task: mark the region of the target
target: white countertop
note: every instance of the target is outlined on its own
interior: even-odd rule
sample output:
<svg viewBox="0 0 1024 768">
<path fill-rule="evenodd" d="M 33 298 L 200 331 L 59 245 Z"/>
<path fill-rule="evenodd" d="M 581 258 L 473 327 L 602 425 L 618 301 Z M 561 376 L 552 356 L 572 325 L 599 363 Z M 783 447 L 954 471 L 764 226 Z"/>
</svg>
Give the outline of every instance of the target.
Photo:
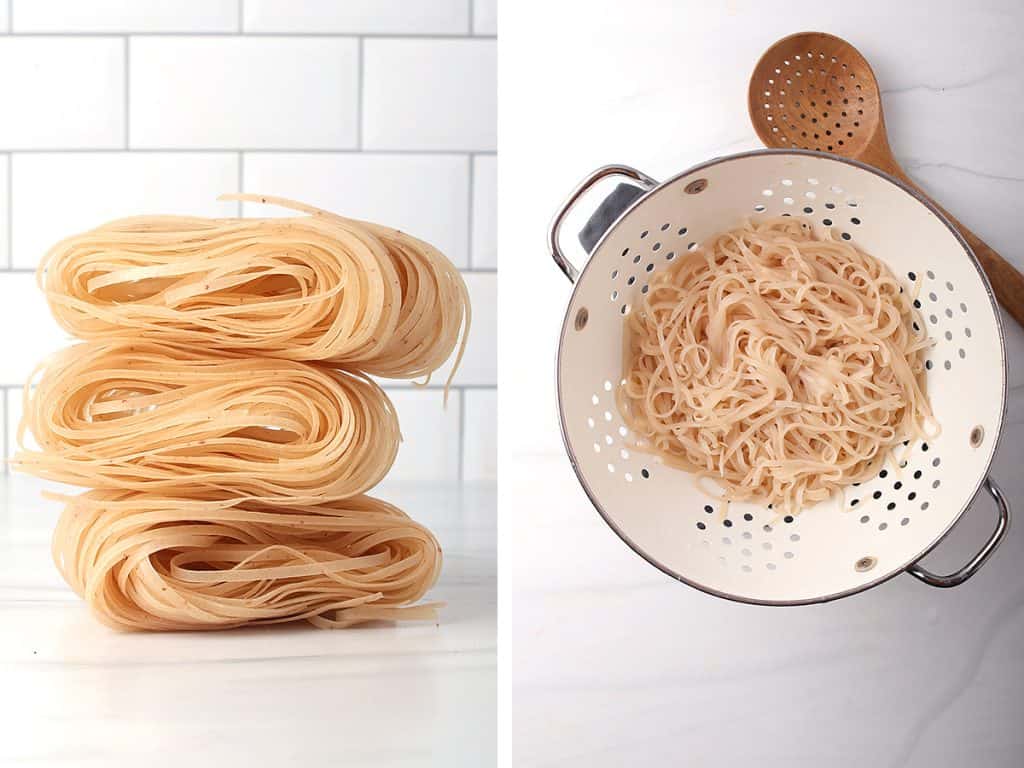
<svg viewBox="0 0 1024 768">
<path fill-rule="evenodd" d="M 378 766 L 485 766 L 494 764 L 496 731 L 495 494 L 493 487 L 398 487 L 377 492 L 432 528 L 446 553 L 442 577 L 428 598 L 447 601 L 440 624 L 411 624 L 326 631 L 308 625 L 206 633 L 118 633 L 98 623 L 60 578 L 49 558 L 49 537 L 60 506 L 39 498 L 39 482 L 15 476 L 0 485 L 0 765 L 87 766 L 327 765 Z"/>
<path fill-rule="evenodd" d="M 590 170 L 607 163 L 628 163 L 661 180 L 714 157 L 759 146 L 746 113 L 747 78 L 762 51 L 785 34 L 809 29 L 833 32 L 850 40 L 870 61 L 880 82 L 892 147 L 912 177 L 1005 257 L 1024 268 L 1021 234 L 1024 162 L 1019 136 L 1024 125 L 1024 5 L 1019 2 L 937 3 L 866 0 L 857 3 L 671 2 L 655 0 L 544 3 L 526 0 L 502 4 L 500 213 L 502 224 L 500 467 L 502 754 L 509 766 L 694 766 L 718 768 L 940 768 L 1024 765 L 1024 475 L 1024 331 L 1004 315 L 1009 373 L 1008 408 L 993 472 L 1018 516 L 1002 546 L 976 576 L 956 590 L 933 589 L 905 574 L 864 593 L 824 605 L 775 609 L 730 603 L 675 582 L 634 555 L 600 519 L 578 484 L 560 443 L 553 371 L 558 335 L 571 287 L 546 254 L 544 235 L 551 216 L 573 186 Z M 980 496 L 947 541 L 925 560 L 935 572 L 963 565 L 993 529 L 995 516 L 991 500 Z"/>
</svg>

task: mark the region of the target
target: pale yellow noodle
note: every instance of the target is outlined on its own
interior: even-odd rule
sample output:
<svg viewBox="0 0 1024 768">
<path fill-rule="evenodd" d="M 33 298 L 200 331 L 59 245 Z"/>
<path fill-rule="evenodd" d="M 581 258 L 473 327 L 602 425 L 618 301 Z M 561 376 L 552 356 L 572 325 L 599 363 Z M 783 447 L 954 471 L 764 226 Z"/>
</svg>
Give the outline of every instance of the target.
<svg viewBox="0 0 1024 768">
<path fill-rule="evenodd" d="M 358 495 L 377 483 L 393 464 L 401 434 L 391 402 L 377 385 L 364 376 L 288 360 L 212 354 L 167 344 L 118 340 L 77 344 L 54 355 L 36 372 L 35 387 L 27 386 L 19 442 L 23 446 L 26 430 L 35 438 L 40 450 L 22 450 L 13 458 L 16 468 L 48 479 L 95 488 L 143 491 L 189 498 L 216 492 L 280 502 L 304 502 Z"/>
<path fill-rule="evenodd" d="M 53 559 L 67 582 L 105 624 L 123 630 L 201 630 L 305 620 L 319 627 L 339 628 L 369 621 L 405 619 L 437 620 L 435 604 L 412 605 L 435 583 L 441 564 L 441 550 L 433 535 L 394 506 L 367 496 L 316 504 L 290 504 L 286 509 L 260 502 L 215 497 L 186 499 L 129 491 L 102 490 L 58 498 L 66 503 L 52 539 Z"/>
<path fill-rule="evenodd" d="M 898 444 L 937 432 L 925 389 L 925 351 L 930 344 L 911 298 L 884 264 L 848 243 L 815 236 L 809 224 L 792 216 L 753 222 L 713 238 L 657 275 L 627 320 L 628 350 L 623 383 L 617 391 L 620 410 L 644 447 L 674 465 L 718 481 L 727 500 L 768 503 L 793 512 L 822 500 L 844 486 L 872 478 Z"/>
<path fill-rule="evenodd" d="M 173 216 L 140 216 L 117 220 L 61 241 L 48 252 L 37 274 L 55 318 L 69 332 L 79 338 L 105 340 L 129 337 L 302 361 L 318 361 L 391 378 L 428 377 L 456 352 L 448 385 L 463 355 L 471 318 L 467 289 L 459 271 L 434 246 L 393 228 L 343 217 L 282 198 L 252 195 L 227 195 L 223 198 L 273 203 L 309 214 L 288 218 L 209 218 Z"/>
</svg>

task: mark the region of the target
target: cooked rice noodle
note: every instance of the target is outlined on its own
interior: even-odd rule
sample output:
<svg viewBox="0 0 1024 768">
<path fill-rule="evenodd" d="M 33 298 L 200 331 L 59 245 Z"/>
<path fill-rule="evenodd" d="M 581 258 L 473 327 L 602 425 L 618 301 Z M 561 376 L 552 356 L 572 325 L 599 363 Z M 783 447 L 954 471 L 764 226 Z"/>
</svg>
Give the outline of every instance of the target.
<svg viewBox="0 0 1024 768">
<path fill-rule="evenodd" d="M 121 340 L 80 343 L 55 354 L 36 372 L 35 387 L 27 386 L 18 443 L 24 447 L 26 431 L 32 434 L 40 450 L 21 450 L 13 460 L 17 468 L 47 479 L 94 488 L 144 491 L 187 498 L 217 492 L 281 502 L 300 502 L 342 498 L 362 493 L 382 479 L 393 463 L 400 438 L 398 422 L 391 402 L 378 386 L 364 376 L 293 361 L 259 357 L 215 355 L 171 345 Z"/>
<path fill-rule="evenodd" d="M 718 482 L 726 500 L 770 504 L 792 512 L 828 498 L 837 489 L 872 478 L 899 444 L 937 433 L 925 389 L 925 350 L 930 346 L 922 319 L 896 277 L 881 262 L 844 241 L 833 241 L 827 231 L 819 238 L 808 223 L 794 217 L 778 217 L 744 225 L 713 238 L 657 275 L 627 320 L 627 353 L 623 382 L 617 392 L 619 408 L 643 448 L 663 458 L 664 462 Z"/>
<path fill-rule="evenodd" d="M 117 220 L 64 240 L 49 251 L 37 275 L 55 318 L 69 333 L 83 339 L 137 338 L 302 361 L 320 361 L 389 378 L 428 378 L 457 350 L 448 383 L 461 361 L 471 318 L 467 289 L 458 269 L 432 245 L 389 227 L 347 218 L 283 198 L 251 195 L 227 195 L 222 198 L 273 203 L 308 214 L 289 218 L 208 218 L 173 216 L 141 216 Z"/>
<path fill-rule="evenodd" d="M 54 561 L 67 582 L 105 624 L 124 630 L 198 630 L 305 620 L 324 628 L 338 628 L 375 620 L 415 619 L 436 621 L 436 605 L 404 606 L 421 598 L 437 579 L 442 553 L 434 536 L 394 506 L 367 496 L 316 504 L 290 504 L 286 509 L 254 501 L 170 498 L 151 493 L 99 490 L 60 499 L 66 503 L 51 542 Z"/>
</svg>

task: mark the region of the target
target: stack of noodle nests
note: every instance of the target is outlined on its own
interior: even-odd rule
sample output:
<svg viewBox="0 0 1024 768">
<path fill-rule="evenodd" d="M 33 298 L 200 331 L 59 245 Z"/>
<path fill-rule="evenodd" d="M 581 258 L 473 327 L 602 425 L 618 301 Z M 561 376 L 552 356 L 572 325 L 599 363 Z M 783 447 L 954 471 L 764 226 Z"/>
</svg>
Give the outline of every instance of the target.
<svg viewBox="0 0 1024 768">
<path fill-rule="evenodd" d="M 53 558 L 63 577 L 103 622 L 128 630 L 195 630 L 306 620 L 319 627 L 337 628 L 374 620 L 436 619 L 436 605 L 416 604 L 437 580 L 442 550 L 432 533 L 393 505 L 365 494 L 391 469 L 401 437 L 393 404 L 370 376 L 424 380 L 454 356 L 445 392 L 463 354 L 471 316 L 467 290 L 458 271 L 438 249 L 400 231 L 270 196 L 232 195 L 227 199 L 276 204 L 299 212 L 288 218 L 215 218 L 143 216 L 117 220 L 56 244 L 39 267 L 38 280 L 58 323 L 80 341 L 39 365 L 27 386 L 15 468 L 44 478 L 89 489 L 78 495 L 49 494 L 65 504 L 53 538 Z"/>
</svg>

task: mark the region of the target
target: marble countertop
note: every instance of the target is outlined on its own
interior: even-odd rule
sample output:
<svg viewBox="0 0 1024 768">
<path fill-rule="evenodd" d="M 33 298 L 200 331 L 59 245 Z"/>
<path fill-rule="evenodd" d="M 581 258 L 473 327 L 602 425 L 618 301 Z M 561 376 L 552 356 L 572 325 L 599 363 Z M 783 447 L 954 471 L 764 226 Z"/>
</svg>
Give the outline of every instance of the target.
<svg viewBox="0 0 1024 768">
<path fill-rule="evenodd" d="M 879 77 L 891 145 L 910 176 L 1005 257 L 1024 269 L 1020 215 L 1024 189 L 1024 99 L 1023 4 L 1001 0 L 963 4 L 863 0 L 857 3 L 665 2 L 542 3 L 526 1 L 502 4 L 500 213 L 502 266 L 501 318 L 501 625 L 502 755 L 516 768 L 684 765 L 717 768 L 939 768 L 1024 765 L 1024 524 L 1024 331 L 1004 314 L 1009 375 L 1006 420 L 992 471 L 1018 517 L 1000 549 L 973 579 L 953 590 L 933 589 L 906 575 L 835 603 L 797 608 L 768 608 L 730 603 L 676 583 L 633 554 L 599 518 L 575 478 L 560 442 L 554 379 L 557 339 L 572 287 L 547 256 L 544 237 L 550 217 L 577 182 L 599 165 L 624 162 L 662 180 L 706 159 L 759 146 L 747 116 L 747 80 L 759 56 L 776 39 L 801 30 L 821 30 L 844 36 L 863 52 Z M 926 563 L 934 571 L 954 570 L 973 554 L 995 526 L 993 502 L 982 495 Z M 530 407 L 508 407 L 508 392 Z"/>
<path fill-rule="evenodd" d="M 208 633 L 147 634 L 117 633 L 98 623 L 62 581 L 50 561 L 49 538 L 59 505 L 39 498 L 40 483 L 13 476 L 0 485 L 0 765 L 75 766 L 204 766 L 208 765 L 485 766 L 494 764 L 496 735 L 495 490 L 491 487 L 421 486 L 384 489 L 378 495 L 396 503 L 433 529 L 445 550 L 445 569 L 430 598 L 448 602 L 439 625 L 410 624 L 323 632 L 308 625 Z"/>
</svg>

